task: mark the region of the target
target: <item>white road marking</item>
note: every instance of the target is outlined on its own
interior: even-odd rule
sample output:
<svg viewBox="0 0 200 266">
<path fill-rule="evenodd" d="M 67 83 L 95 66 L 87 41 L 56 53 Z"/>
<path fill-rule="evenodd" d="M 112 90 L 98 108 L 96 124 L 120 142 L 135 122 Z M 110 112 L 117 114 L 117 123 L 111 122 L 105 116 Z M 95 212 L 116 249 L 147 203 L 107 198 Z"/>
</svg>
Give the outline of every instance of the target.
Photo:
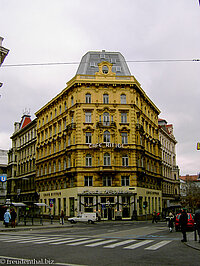
<svg viewBox="0 0 200 266">
<path fill-rule="evenodd" d="M 88 243 L 95 242 L 102 240 L 104 239 L 89 239 L 91 240 L 79 241 L 81 242 L 71 243 L 67 245 L 75 246 Z"/>
<path fill-rule="evenodd" d="M 88 247 L 94 247 L 109 243 L 117 241 L 116 239 L 111 239 L 113 240 L 104 240 L 100 242 L 92 244 L 86 245 Z"/>
<path fill-rule="evenodd" d="M 171 240 L 165 240 L 160 242 L 159 242 L 149 247 L 145 248 L 145 250 L 156 250 L 173 241 Z"/>
<path fill-rule="evenodd" d="M 126 249 L 134 249 L 147 244 L 153 242 L 153 240 L 144 240 L 146 241 L 142 241 L 138 243 L 125 247 L 123 248 Z"/>
<path fill-rule="evenodd" d="M 123 245 L 136 241 L 137 240 L 126 240 L 116 243 L 105 246 L 103 247 L 106 248 L 115 248 L 115 247 Z"/>
</svg>

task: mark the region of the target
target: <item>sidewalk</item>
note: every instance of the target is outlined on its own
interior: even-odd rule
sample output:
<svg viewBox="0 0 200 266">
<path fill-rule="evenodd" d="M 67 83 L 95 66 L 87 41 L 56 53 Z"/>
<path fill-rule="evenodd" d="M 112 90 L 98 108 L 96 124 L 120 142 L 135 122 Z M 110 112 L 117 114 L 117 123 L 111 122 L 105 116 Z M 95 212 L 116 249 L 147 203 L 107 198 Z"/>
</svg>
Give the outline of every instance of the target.
<svg viewBox="0 0 200 266">
<path fill-rule="evenodd" d="M 38 219 L 33 221 L 33 225 L 31 221 L 27 221 L 25 226 L 24 222 L 20 222 L 15 228 L 12 228 L 10 224 L 8 228 L 7 229 L 3 223 L 3 221 L 0 221 L 0 232 L 18 231 L 21 231 L 40 230 L 54 228 L 61 228 L 72 227 L 72 225 L 68 222 L 66 221 L 64 225 L 60 224 L 60 221 L 58 220 L 54 220 L 52 224 L 50 220 L 43 220 L 41 224 L 41 221 Z"/>
<path fill-rule="evenodd" d="M 198 234 L 197 235 L 197 241 L 194 240 L 194 232 L 190 232 L 192 233 L 187 233 L 187 242 L 184 242 L 185 245 L 192 248 L 200 251 L 200 246 Z"/>
</svg>

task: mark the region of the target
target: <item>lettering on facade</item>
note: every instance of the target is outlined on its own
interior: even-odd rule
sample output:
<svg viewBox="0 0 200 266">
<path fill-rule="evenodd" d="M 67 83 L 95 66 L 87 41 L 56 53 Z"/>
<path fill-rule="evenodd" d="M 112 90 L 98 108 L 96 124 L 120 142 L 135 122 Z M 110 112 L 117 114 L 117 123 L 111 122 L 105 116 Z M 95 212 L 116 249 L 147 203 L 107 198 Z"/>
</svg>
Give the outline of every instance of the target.
<svg viewBox="0 0 200 266">
<path fill-rule="evenodd" d="M 155 195 L 159 195 L 159 192 L 151 191 L 146 191 L 146 194 Z"/>
<path fill-rule="evenodd" d="M 51 193 L 44 193 L 43 195 L 44 197 L 57 196 L 61 196 L 61 192 L 53 192 Z"/>
<path fill-rule="evenodd" d="M 89 146 L 88 144 L 89 148 L 124 148 L 124 144 L 116 143 L 97 143 L 93 144 L 89 144 Z"/>
</svg>

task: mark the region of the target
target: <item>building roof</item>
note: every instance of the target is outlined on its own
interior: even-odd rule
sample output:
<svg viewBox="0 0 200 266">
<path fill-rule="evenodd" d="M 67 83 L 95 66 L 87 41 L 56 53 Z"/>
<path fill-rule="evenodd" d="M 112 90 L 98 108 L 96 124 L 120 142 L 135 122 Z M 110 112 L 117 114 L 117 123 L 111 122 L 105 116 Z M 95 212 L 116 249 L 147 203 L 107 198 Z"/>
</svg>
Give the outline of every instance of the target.
<svg viewBox="0 0 200 266">
<path fill-rule="evenodd" d="M 104 50 L 100 51 L 90 51 L 85 54 L 82 58 L 80 63 L 76 74 L 91 75 L 95 75 L 96 72 L 98 72 L 98 64 L 102 62 L 103 61 L 107 61 L 113 64 L 112 68 L 112 72 L 116 73 L 116 76 L 131 76 L 129 69 L 124 57 L 123 56 L 120 52 L 108 52 Z"/>
<path fill-rule="evenodd" d="M 180 176 L 179 178 L 184 181 L 200 181 L 200 179 L 199 175 L 186 175 L 184 176 Z"/>
<path fill-rule="evenodd" d="M 21 123 L 20 121 L 21 125 L 20 123 L 20 129 L 22 129 L 31 122 L 31 119 L 29 115 L 24 115 L 22 118 Z"/>
</svg>

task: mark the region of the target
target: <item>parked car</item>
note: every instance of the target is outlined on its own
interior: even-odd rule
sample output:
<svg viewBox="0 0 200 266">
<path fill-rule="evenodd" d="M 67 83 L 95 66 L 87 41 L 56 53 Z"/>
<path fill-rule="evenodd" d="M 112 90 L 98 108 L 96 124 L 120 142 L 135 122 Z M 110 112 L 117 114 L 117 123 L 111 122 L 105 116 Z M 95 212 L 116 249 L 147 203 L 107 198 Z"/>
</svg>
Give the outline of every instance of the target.
<svg viewBox="0 0 200 266">
<path fill-rule="evenodd" d="M 74 217 L 68 218 L 68 221 L 72 223 L 80 222 L 84 222 L 93 223 L 96 221 L 97 221 L 97 217 L 96 213 L 81 213 L 76 217 Z"/>
<path fill-rule="evenodd" d="M 187 213 L 188 216 L 187 229 L 194 230 L 194 219 L 192 214 L 191 213 Z M 178 231 L 181 229 L 180 226 L 179 220 L 180 218 L 181 213 L 180 213 L 176 215 L 175 224 L 175 230 Z"/>
</svg>

